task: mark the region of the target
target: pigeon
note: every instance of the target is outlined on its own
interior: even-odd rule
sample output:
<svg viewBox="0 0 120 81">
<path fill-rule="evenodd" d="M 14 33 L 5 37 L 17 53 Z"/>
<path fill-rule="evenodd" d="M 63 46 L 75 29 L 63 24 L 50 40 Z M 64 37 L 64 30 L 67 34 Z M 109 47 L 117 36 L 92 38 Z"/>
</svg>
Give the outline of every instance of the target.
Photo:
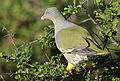
<svg viewBox="0 0 120 81">
<path fill-rule="evenodd" d="M 50 7 L 45 10 L 44 14 L 41 18 L 42 20 L 47 19 L 51 20 L 53 23 L 55 27 L 55 42 L 57 47 L 62 53 L 66 59 L 68 63 L 66 70 L 70 72 L 75 68 L 75 66 L 86 61 L 88 61 L 88 56 L 92 55 L 96 55 L 109 54 L 109 51 L 106 49 L 100 49 L 97 45 L 93 38 L 88 31 L 84 28 L 78 25 L 66 20 L 60 12 L 56 7 Z"/>
</svg>

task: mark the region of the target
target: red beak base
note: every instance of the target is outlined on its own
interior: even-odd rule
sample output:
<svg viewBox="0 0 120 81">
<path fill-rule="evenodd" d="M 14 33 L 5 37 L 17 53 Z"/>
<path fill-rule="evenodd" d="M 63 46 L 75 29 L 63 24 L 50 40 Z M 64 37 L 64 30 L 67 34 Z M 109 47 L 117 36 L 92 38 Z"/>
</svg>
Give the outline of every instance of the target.
<svg viewBox="0 0 120 81">
<path fill-rule="evenodd" d="M 43 15 L 41 18 L 41 20 L 43 20 L 47 17 Z"/>
</svg>

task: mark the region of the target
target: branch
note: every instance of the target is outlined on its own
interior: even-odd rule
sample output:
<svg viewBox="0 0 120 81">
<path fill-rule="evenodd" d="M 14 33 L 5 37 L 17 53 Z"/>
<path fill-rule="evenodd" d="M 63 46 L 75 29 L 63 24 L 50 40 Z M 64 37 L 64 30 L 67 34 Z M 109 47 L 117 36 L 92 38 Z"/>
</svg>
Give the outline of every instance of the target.
<svg viewBox="0 0 120 81">
<path fill-rule="evenodd" d="M 8 34 L 3 37 L 7 37 L 6 36 L 10 37 L 11 41 L 11 42 L 15 48 L 16 52 L 17 51 L 21 48 L 25 46 L 33 44 L 41 40 L 45 37 L 47 36 L 52 32 L 54 31 L 52 29 L 46 36 L 42 37 L 41 37 L 30 42 L 26 43 L 23 44 L 18 47 L 16 45 L 12 35 L 11 36 L 10 31 L 8 31 L 6 27 L 5 28 L 4 24 L 0 23 L 4 26 L 3 27 L 2 31 L 4 31 L 4 29 L 7 33 Z"/>
<path fill-rule="evenodd" d="M 42 50 L 45 55 L 47 58 L 50 63 L 50 59 L 46 52 L 43 50 Z"/>
<path fill-rule="evenodd" d="M 109 4 L 111 4 L 113 1 L 114 0 L 110 0 Z"/>
<path fill-rule="evenodd" d="M 78 23 L 79 24 L 85 23 L 86 22 L 92 19 L 89 18 L 87 19 L 86 19 Z"/>
<path fill-rule="evenodd" d="M 14 40 L 12 35 L 10 34 L 10 30 L 9 32 L 5 26 L 4 26 L 2 31 L 4 31 L 4 29 L 7 33 L 6 37 L 7 35 L 11 40 L 11 42 L 15 48 L 16 51 L 18 51 L 17 47 Z"/>
<path fill-rule="evenodd" d="M 104 64 L 99 65 L 95 66 L 93 70 L 99 69 L 102 68 L 107 67 L 111 64 L 118 62 L 120 62 L 120 59 L 112 59 L 112 60 Z"/>
<path fill-rule="evenodd" d="M 16 58 L 11 56 L 7 56 L 10 54 L 3 54 L 1 57 L 5 59 L 7 59 L 7 58 L 12 61 L 16 61 Z M 26 67 L 32 67 L 33 69 L 34 66 L 30 64 L 26 64 Z"/>
<path fill-rule="evenodd" d="M 78 72 L 73 72 L 73 74 L 71 75 L 67 74 L 65 78 L 64 75 L 60 75 L 60 76 L 53 77 L 54 80 L 60 80 L 66 78 L 73 77 L 77 75 L 81 76 L 85 76 L 89 70 L 94 71 L 92 70 L 96 70 L 102 68 L 107 67 L 111 64 L 118 62 L 120 62 L 120 59 L 114 59 L 104 64 L 98 65 L 92 68 L 93 69 L 87 69 L 87 72 L 85 74 L 85 70 L 82 70 Z M 48 76 L 48 78 L 52 78 L 52 76 Z"/>
<path fill-rule="evenodd" d="M 96 25 L 96 28 L 100 27 L 96 21 L 89 15 L 91 14 L 88 14 L 89 19 Z M 112 44 L 116 44 L 115 45 L 120 47 L 120 42 L 115 40 L 116 39 L 112 39 L 110 40 L 114 43 Z M 99 16 L 95 16 L 95 18 L 101 18 Z M 112 1 L 113 0 L 111 0 L 111 1 Z"/>
<path fill-rule="evenodd" d="M 91 69 L 84 69 L 78 72 L 74 72 L 74 70 L 72 75 L 68 74 L 67 73 L 64 77 L 64 73 L 63 75 L 53 76 L 49 75 L 51 76 L 46 76 L 39 78 L 42 80 L 43 79 L 44 81 L 44 77 L 47 78 L 52 78 L 54 80 L 59 80 L 67 78 L 76 76 L 77 75 L 81 76 L 85 76 L 89 70 L 93 71 L 94 70 L 100 69 L 101 68 L 108 67 L 108 66 L 113 64 L 114 63 L 120 62 L 120 59 L 113 59 L 103 64 L 97 65 Z M 34 76 L 33 77 L 37 74 L 29 73 L 0 73 L 3 74 L 8 74 L 12 75 L 17 74 L 30 75 Z M 30 64 L 25 64 L 25 66 L 23 67 L 28 68 L 34 68 L 40 70 L 39 69 L 41 68 L 35 68 L 36 67 Z M 13 57 L 7 56 L 8 55 L 3 55 L 4 58 L 8 57 L 12 60 L 17 60 Z M 57 66 L 56 64 L 55 67 Z"/>
<path fill-rule="evenodd" d="M 2 81 L 6 81 L 5 80 L 1 74 L 0 77 L 2 80 Z"/>
<path fill-rule="evenodd" d="M 78 2 L 81 4 L 79 5 L 83 5 L 88 1 L 86 0 L 82 2 Z"/>
<path fill-rule="evenodd" d="M 96 25 L 96 28 L 99 28 L 100 27 L 96 21 L 89 15 L 91 14 L 88 14 L 88 16 L 92 22 Z"/>
<path fill-rule="evenodd" d="M 23 44 L 18 47 L 17 46 L 17 50 L 18 50 L 23 47 L 26 46 L 30 45 L 39 41 L 44 38 L 42 37 L 38 38 L 40 39 L 36 39 L 30 42 L 26 43 Z"/>
<path fill-rule="evenodd" d="M 17 50 L 18 50 L 23 47 L 26 46 L 33 44 L 41 40 L 47 36 L 52 32 L 54 31 L 52 29 L 50 32 L 49 31 L 47 35 L 34 40 L 30 42 L 26 43 L 23 44 L 18 47 L 17 46 Z"/>
</svg>

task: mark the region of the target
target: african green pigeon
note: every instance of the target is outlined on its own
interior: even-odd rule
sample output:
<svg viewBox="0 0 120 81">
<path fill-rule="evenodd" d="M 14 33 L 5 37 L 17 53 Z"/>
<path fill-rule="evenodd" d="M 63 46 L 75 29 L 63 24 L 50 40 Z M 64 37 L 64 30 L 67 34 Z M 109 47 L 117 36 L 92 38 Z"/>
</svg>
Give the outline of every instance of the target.
<svg viewBox="0 0 120 81">
<path fill-rule="evenodd" d="M 88 60 L 88 57 L 86 56 L 91 55 L 107 54 L 110 53 L 106 50 L 99 49 L 92 40 L 94 39 L 92 37 L 87 30 L 82 27 L 75 24 L 66 20 L 65 19 L 62 15 L 58 10 L 56 7 L 46 8 L 44 15 L 41 18 L 42 20 L 47 19 L 51 20 L 54 23 L 55 27 L 55 41 L 58 49 L 62 52 L 68 63 L 68 65 L 66 69 L 69 71 L 73 71 L 72 70 L 75 66 L 76 65 L 80 63 L 84 62 Z"/>
</svg>

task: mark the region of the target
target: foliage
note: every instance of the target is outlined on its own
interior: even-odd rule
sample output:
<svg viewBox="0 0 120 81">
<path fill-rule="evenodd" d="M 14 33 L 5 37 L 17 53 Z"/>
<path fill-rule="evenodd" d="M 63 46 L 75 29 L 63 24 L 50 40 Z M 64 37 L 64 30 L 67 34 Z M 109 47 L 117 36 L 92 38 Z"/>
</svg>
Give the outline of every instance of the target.
<svg viewBox="0 0 120 81">
<path fill-rule="evenodd" d="M 13 72 L 8 74 L 13 77 L 18 81 L 57 81 L 55 80 L 64 81 L 119 81 L 120 79 L 120 62 L 119 58 L 117 59 L 113 59 L 111 55 L 99 56 L 90 56 L 90 62 L 82 63 L 78 65 L 77 65 L 72 74 L 69 74 L 66 70 L 66 65 L 67 65 L 66 61 L 62 58 L 62 54 L 59 54 L 51 57 L 50 61 L 42 63 L 37 61 L 34 62 L 32 57 L 35 52 L 33 52 L 34 47 L 29 43 L 28 43 L 26 47 L 21 47 L 24 49 L 19 49 L 17 50 L 10 47 L 10 50 L 15 50 L 7 53 L 11 53 L 10 55 L 6 54 L 6 52 L 0 52 L 0 56 L 3 60 L 4 58 L 7 63 L 14 63 L 16 68 L 17 69 Z M 10 16 L 11 21 L 9 20 L 5 19 L 7 18 L 2 18 L 4 19 L 0 21 L 6 24 L 4 25 L 11 26 L 12 26 L 11 22 L 16 20 L 17 19 L 18 19 L 17 24 L 19 30 L 18 32 L 24 32 L 24 33 L 15 33 L 15 36 L 22 34 L 22 38 L 26 37 L 33 34 L 31 34 L 31 30 L 37 30 L 38 23 L 34 23 L 38 21 L 39 19 L 34 15 L 38 15 L 33 13 L 30 8 L 28 10 L 29 5 L 27 6 L 21 1 L 23 0 L 18 0 L 13 3 L 15 5 L 10 4 L 6 6 L 6 3 L 11 3 L 7 0 L 5 1 L 7 2 L 3 4 L 4 9 L 1 12 L 3 16 L 0 17 L 5 17 Z M 98 23 L 99 27 L 95 29 L 99 30 L 99 34 L 103 39 L 114 38 L 118 33 L 117 28 L 120 17 L 120 5 L 119 7 L 120 1 L 118 0 L 117 0 L 109 4 L 106 4 L 105 1 L 100 0 L 96 0 L 95 6 L 99 7 L 93 11 L 96 23 Z M 54 25 L 50 25 L 46 27 L 45 26 L 42 39 L 38 41 L 41 48 L 43 48 L 47 46 L 51 47 L 55 47 L 54 36 Z M 73 0 L 73 5 L 68 5 L 68 6 L 64 8 L 63 15 L 66 17 L 67 14 L 79 14 L 78 10 L 79 11 L 83 6 L 82 5 L 84 4 L 76 4 L 76 0 Z M 11 12 L 9 15 L 6 9 L 10 10 L 8 9 L 10 8 Z M 20 28 L 21 26 L 22 25 L 29 28 Z M 54 2 L 51 3 L 55 3 L 55 1 L 54 0 L 49 0 Z M 25 37 L 26 33 L 28 33 L 29 34 Z M 119 50 L 116 54 L 118 54 L 119 57 Z M 90 65 L 88 68 L 86 64 Z M 28 22 L 28 24 L 24 23 Z M 8 32 L 8 34 L 10 33 L 12 32 Z M 35 17 L 35 19 L 32 18 Z M 85 9 L 87 8 L 82 8 Z M 27 44 L 22 44 L 25 45 Z"/>
<path fill-rule="evenodd" d="M 66 16 L 70 14 L 77 14 L 80 8 L 81 10 L 82 6 L 81 4 L 77 5 L 76 2 L 76 0 L 73 0 L 73 5 L 69 5 L 66 7 L 65 7 L 63 12 L 61 13 Z"/>
<path fill-rule="evenodd" d="M 31 59 L 31 55 L 32 49 L 31 47 L 27 47 L 24 49 L 25 50 L 19 51 L 15 53 L 10 56 L 3 55 L 5 54 L 1 52 L 0 55 L 0 57 L 4 58 L 7 61 L 5 62 L 11 63 L 9 62 L 16 63 L 16 65 L 17 71 L 15 73 L 11 73 L 11 75 L 14 75 L 16 80 L 20 81 L 33 80 L 31 81 L 35 80 L 38 81 L 43 79 L 46 80 L 51 80 L 51 79 L 56 77 L 57 76 L 63 75 L 64 77 L 67 73 L 65 68 L 65 64 L 62 64 L 61 61 L 61 54 L 57 55 L 58 56 L 53 56 L 50 61 L 51 62 L 45 62 L 44 64 L 40 64 L 39 62 L 32 63 Z"/>
<path fill-rule="evenodd" d="M 39 41 L 41 47 L 45 47 L 46 45 L 52 47 L 50 46 L 55 46 L 54 37 L 54 26 L 53 25 L 49 25 L 49 26 L 44 28 L 45 32 L 44 33 L 44 38 L 43 39 Z"/>
<path fill-rule="evenodd" d="M 103 38 L 107 38 L 114 37 L 116 34 L 117 33 L 116 28 L 119 21 L 120 16 L 119 18 L 120 14 L 120 1 L 118 0 L 114 2 L 111 4 L 105 4 L 105 1 L 103 1 L 97 0 L 97 4 L 98 8 L 95 12 L 96 15 L 100 17 L 100 18 L 96 20 L 99 22 L 100 26 L 98 29 L 99 31 L 99 35 L 103 37 Z"/>
<path fill-rule="evenodd" d="M 111 63 L 110 60 L 112 61 L 111 58 L 108 54 L 108 56 L 97 56 L 97 59 L 96 56 L 92 57 L 91 60 L 94 61 L 94 68 L 89 69 L 84 67 L 86 63 L 80 64 L 74 70 L 72 75 L 67 72 L 65 68 L 66 68 L 66 63 L 63 63 L 62 61 L 61 54 L 60 54 L 56 56 L 52 56 L 50 61 L 45 63 L 41 64 L 38 62 L 32 62 L 31 55 L 32 51 L 32 47 L 27 47 L 23 50 L 19 51 L 15 53 L 10 56 L 6 56 L 5 54 L 1 52 L 0 55 L 0 57 L 4 58 L 6 61 L 6 62 L 10 63 L 11 62 L 16 64 L 16 68 L 17 68 L 16 72 L 11 73 L 10 75 L 14 76 L 18 81 L 23 81 L 30 80 L 34 81 L 34 80 L 38 81 L 41 80 L 45 80 L 49 81 L 54 80 L 69 81 L 73 80 L 80 81 L 78 80 L 85 81 L 95 81 L 99 80 L 114 81 L 119 81 L 120 77 L 118 72 L 120 67 L 120 62 L 115 61 L 117 60 L 112 60 L 117 62 L 115 62 Z M 105 61 L 103 65 L 103 60 Z M 102 66 L 104 67 L 101 67 Z"/>
</svg>

